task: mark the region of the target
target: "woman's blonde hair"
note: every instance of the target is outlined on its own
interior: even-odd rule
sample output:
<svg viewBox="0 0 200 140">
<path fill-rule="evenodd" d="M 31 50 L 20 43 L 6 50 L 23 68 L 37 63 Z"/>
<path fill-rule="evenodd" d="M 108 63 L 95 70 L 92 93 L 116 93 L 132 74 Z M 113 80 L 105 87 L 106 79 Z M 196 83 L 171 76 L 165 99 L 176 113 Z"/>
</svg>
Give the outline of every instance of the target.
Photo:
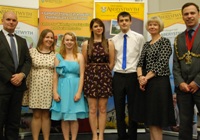
<svg viewBox="0 0 200 140">
<path fill-rule="evenodd" d="M 64 44 L 65 38 L 66 34 L 67 35 L 71 36 L 73 41 L 74 41 L 73 52 L 74 57 L 76 60 L 78 51 L 78 46 L 77 39 L 74 33 L 70 32 L 66 32 L 68 33 L 65 33 L 62 39 L 62 43 L 61 44 L 59 53 L 60 53 L 63 58 L 67 57 L 66 56 L 66 48 Z"/>
<path fill-rule="evenodd" d="M 146 25 L 146 29 L 148 29 L 148 26 L 150 22 L 154 22 L 158 23 L 159 27 L 160 27 L 159 30 L 161 32 L 162 32 L 164 28 L 164 24 L 162 20 L 157 16 L 152 16 L 154 17 L 150 17 L 147 21 Z"/>
</svg>

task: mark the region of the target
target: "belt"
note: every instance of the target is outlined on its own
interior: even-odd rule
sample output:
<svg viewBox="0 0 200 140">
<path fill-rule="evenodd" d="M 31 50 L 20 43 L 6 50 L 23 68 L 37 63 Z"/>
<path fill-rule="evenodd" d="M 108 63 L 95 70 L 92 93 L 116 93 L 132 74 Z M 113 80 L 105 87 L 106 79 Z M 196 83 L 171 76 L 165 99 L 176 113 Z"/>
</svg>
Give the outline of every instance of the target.
<svg viewBox="0 0 200 140">
<path fill-rule="evenodd" d="M 114 75 L 121 75 L 126 76 L 133 75 L 137 75 L 137 72 L 125 73 L 114 72 Z"/>
<path fill-rule="evenodd" d="M 108 63 L 88 63 L 88 65 L 108 65 Z"/>
</svg>

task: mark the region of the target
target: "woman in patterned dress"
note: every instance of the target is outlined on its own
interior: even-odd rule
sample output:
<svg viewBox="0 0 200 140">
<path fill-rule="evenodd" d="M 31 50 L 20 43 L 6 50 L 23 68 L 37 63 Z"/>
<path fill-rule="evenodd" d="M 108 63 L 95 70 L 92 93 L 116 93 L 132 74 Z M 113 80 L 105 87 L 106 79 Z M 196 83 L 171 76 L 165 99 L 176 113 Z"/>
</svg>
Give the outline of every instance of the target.
<svg viewBox="0 0 200 140">
<path fill-rule="evenodd" d="M 112 76 L 111 72 L 113 68 L 114 64 L 114 46 L 112 42 L 105 39 L 105 34 L 104 36 L 105 28 L 105 27 L 103 23 L 100 19 L 96 18 L 91 20 L 90 25 L 91 36 L 89 40 L 84 42 L 83 41 L 82 49 L 83 57 L 84 55 L 86 65 L 84 79 L 84 95 L 87 97 L 89 106 L 89 120 L 92 131 L 93 136 L 93 140 L 103 140 L 104 138 L 104 132 L 106 123 L 107 109 L 107 105 L 108 97 L 112 96 Z M 99 138 L 97 135 L 97 128 L 99 128 Z"/>
<path fill-rule="evenodd" d="M 54 32 L 48 29 L 46 29 L 41 32 L 38 43 L 36 48 L 32 48 L 30 49 L 30 53 L 32 60 L 32 66 L 31 71 L 28 77 L 27 81 L 29 97 L 29 108 L 32 109 L 33 113 L 33 119 L 32 117 L 31 127 L 33 140 L 38 140 L 40 131 L 42 128 L 43 136 L 44 140 L 49 140 L 51 122 L 50 119 L 50 115 L 49 110 L 51 106 L 53 90 L 53 79 L 54 59 L 55 55 L 54 50 Z"/>
<path fill-rule="evenodd" d="M 160 33 L 164 27 L 163 23 L 159 17 L 151 17 L 147 22 L 146 27 L 147 31 L 151 34 L 152 40 L 145 43 L 139 61 L 137 71 L 138 78 L 140 85 L 140 89 L 145 92 L 145 98 L 143 104 L 145 104 L 144 113 L 140 118 L 144 118 L 144 121 L 147 126 L 149 126 L 150 132 L 150 136 L 151 140 L 162 140 L 162 128 L 165 127 L 172 126 L 175 124 L 175 120 L 173 107 L 172 94 L 169 77 L 170 73 L 169 67 L 169 63 L 170 55 L 172 54 L 172 50 L 171 45 L 169 39 L 165 38 L 166 37 L 161 37 Z M 143 72 L 144 69 L 146 69 L 146 73 Z"/>
</svg>

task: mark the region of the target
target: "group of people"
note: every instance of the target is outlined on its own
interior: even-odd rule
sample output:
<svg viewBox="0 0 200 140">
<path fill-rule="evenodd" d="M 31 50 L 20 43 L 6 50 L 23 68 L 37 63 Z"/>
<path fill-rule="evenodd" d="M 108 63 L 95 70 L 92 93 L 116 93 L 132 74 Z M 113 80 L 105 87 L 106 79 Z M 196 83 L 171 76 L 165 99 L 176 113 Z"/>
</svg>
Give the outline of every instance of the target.
<svg viewBox="0 0 200 140">
<path fill-rule="evenodd" d="M 15 12 L 5 12 L 2 19 L 3 28 L 0 32 L 0 127 L 0 139 L 13 140 L 18 140 L 21 106 L 24 91 L 28 92 L 29 96 L 29 106 L 33 111 L 33 115 L 31 126 L 33 140 L 38 140 L 40 131 L 42 130 L 44 140 L 49 140 L 50 132 L 51 120 L 61 120 L 61 126 L 64 139 L 68 140 L 71 132 L 71 139 L 76 140 L 78 131 L 78 123 L 77 119 L 89 118 L 92 134 L 92 140 L 103 140 L 106 123 L 108 97 L 113 96 L 116 113 L 118 140 L 137 140 L 137 126 L 138 122 L 144 122 L 149 127 L 151 140 L 162 140 L 162 127 L 175 126 L 175 121 L 171 89 L 169 78 L 170 74 L 169 65 L 169 59 L 172 53 L 171 43 L 168 38 L 162 37 L 160 33 L 164 27 L 162 20 L 158 17 L 151 17 L 146 24 L 146 29 L 150 34 L 152 39 L 145 43 L 144 38 L 141 34 L 131 30 L 132 18 L 128 12 L 122 12 L 118 14 L 117 19 L 121 32 L 110 39 L 105 39 L 105 27 L 102 21 L 97 18 L 92 19 L 90 23 L 90 30 L 91 34 L 90 38 L 82 43 L 82 53 L 78 52 L 78 48 L 77 39 L 74 33 L 70 32 L 65 33 L 63 37 L 59 52 L 55 53 L 55 43 L 53 30 L 47 29 L 43 30 L 40 34 L 37 47 L 29 50 L 25 40 L 14 33 L 16 27 L 18 22 Z M 186 26 L 186 30 L 176 37 L 174 45 L 174 50 L 173 71 L 180 117 L 179 140 L 192 140 L 193 109 L 195 104 L 200 110 L 200 68 L 198 64 L 200 63 L 200 49 L 198 37 L 200 36 L 199 25 L 198 21 L 199 15 L 199 7 L 194 3 L 187 3 L 182 6 L 182 17 Z M 126 101 L 128 108 L 128 134 L 126 131 L 127 126 L 125 122 L 125 111 Z M 112 70 L 114 73 L 112 77 Z"/>
</svg>

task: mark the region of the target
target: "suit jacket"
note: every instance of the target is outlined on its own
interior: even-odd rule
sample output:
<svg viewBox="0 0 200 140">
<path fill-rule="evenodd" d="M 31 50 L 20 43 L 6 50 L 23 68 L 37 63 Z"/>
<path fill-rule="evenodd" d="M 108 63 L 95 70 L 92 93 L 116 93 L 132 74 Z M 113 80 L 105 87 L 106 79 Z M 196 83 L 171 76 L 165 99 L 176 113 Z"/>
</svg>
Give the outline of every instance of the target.
<svg viewBox="0 0 200 140">
<path fill-rule="evenodd" d="M 13 74 L 22 72 L 27 76 L 29 73 L 31 66 L 31 59 L 27 45 L 26 40 L 17 35 L 15 35 L 18 47 L 18 52 L 19 64 L 17 69 L 15 73 L 14 59 L 13 61 L 13 59 L 11 50 L 6 38 L 3 32 L 1 30 L 0 33 L 0 94 L 11 93 L 13 90 L 18 91 L 24 91 L 27 89 L 25 80 L 27 80 L 24 78 L 21 85 L 16 87 L 12 84 L 11 84 L 10 80 Z"/>
<path fill-rule="evenodd" d="M 200 84 L 200 57 L 193 57 L 192 55 L 192 63 L 190 64 L 186 64 L 185 62 L 185 58 L 181 60 L 179 60 L 177 56 L 177 52 L 178 52 L 178 56 L 181 57 L 186 53 L 188 52 L 188 50 L 186 44 L 186 38 L 185 31 L 177 36 L 177 43 L 175 38 L 174 50 L 173 67 L 173 73 L 174 77 L 175 87 L 177 87 L 181 84 L 180 83 L 184 82 L 188 84 L 192 81 L 195 81 L 199 86 Z M 199 29 L 196 35 L 191 52 L 200 55 L 200 29 Z M 199 90 L 197 92 L 200 96 L 200 90 Z M 175 89 L 179 90 L 178 88 Z"/>
</svg>

